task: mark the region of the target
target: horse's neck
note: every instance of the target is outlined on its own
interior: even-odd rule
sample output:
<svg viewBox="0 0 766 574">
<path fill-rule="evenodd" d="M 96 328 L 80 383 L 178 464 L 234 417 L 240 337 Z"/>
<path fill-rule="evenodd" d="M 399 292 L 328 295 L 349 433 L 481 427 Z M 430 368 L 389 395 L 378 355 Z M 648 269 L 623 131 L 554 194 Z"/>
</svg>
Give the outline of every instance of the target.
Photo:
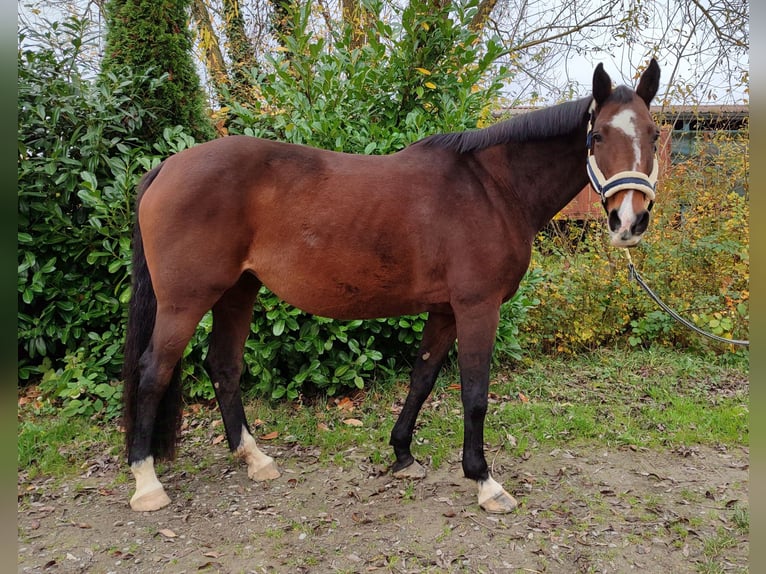
<svg viewBox="0 0 766 574">
<path fill-rule="evenodd" d="M 535 231 L 541 229 L 587 185 L 586 152 L 584 140 L 580 146 L 579 132 L 571 137 L 516 145 L 507 149 L 508 177 L 511 187 L 510 191 L 522 204 Z"/>
</svg>

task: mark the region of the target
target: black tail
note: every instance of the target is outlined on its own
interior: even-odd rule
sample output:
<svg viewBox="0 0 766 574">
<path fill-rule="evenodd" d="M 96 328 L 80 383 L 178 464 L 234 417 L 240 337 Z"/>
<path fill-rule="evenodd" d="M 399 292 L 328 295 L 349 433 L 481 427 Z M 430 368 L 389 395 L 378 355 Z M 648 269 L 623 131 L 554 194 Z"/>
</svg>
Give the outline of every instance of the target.
<svg viewBox="0 0 766 574">
<path fill-rule="evenodd" d="M 133 239 L 132 270 L 132 290 L 129 308 L 127 331 L 125 339 L 124 360 L 122 375 L 124 383 L 123 392 L 123 422 L 126 432 L 126 444 L 129 461 L 138 405 L 140 377 L 140 360 L 150 343 L 155 322 L 156 306 L 156 299 L 144 252 L 141 232 L 138 220 L 136 216 Z M 152 435 L 151 452 L 156 460 L 173 459 L 181 424 L 181 388 L 180 362 L 175 369 L 169 386 L 159 405 Z M 142 195 L 158 174 L 163 164 L 160 164 L 145 175 L 139 184 L 136 202 L 136 215 Z"/>
</svg>

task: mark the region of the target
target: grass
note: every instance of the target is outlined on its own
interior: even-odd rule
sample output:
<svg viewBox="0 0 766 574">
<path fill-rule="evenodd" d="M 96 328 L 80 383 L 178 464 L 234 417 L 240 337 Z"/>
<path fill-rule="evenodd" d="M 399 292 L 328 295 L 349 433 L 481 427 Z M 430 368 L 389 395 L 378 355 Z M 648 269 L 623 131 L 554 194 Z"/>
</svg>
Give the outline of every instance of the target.
<svg viewBox="0 0 766 574">
<path fill-rule="evenodd" d="M 490 466 L 498 453 L 517 457 L 573 448 L 677 450 L 681 454 L 702 445 L 729 449 L 749 445 L 748 362 L 743 357 L 704 355 L 665 350 L 603 350 L 571 357 L 532 357 L 493 369 L 484 439 Z M 749 536 L 749 511 L 747 503 L 710 502 L 709 513 L 687 512 L 685 503 L 707 506 L 706 488 L 715 493 L 715 484 L 696 486 L 679 485 L 675 507 L 659 493 L 639 495 L 629 490 L 584 497 L 577 487 L 546 508 L 528 504 L 522 491 L 519 521 L 530 516 L 551 524 L 551 530 L 534 537 L 542 552 L 553 539 L 568 545 L 569 536 L 592 537 L 614 521 L 616 512 L 627 516 L 622 532 L 626 541 L 649 546 L 654 535 L 669 539 L 672 551 L 688 553 L 688 567 L 702 573 L 732 572 L 732 562 L 742 562 L 742 550 Z M 320 465 L 344 468 L 363 464 L 383 471 L 395 458 L 387 441 L 407 392 L 407 378 L 404 374 L 393 381 L 375 383 L 347 397 L 320 397 L 288 402 L 249 399 L 245 409 L 258 443 L 279 447 L 287 457 L 291 448 L 309 449 Z M 35 480 L 67 480 L 76 492 L 84 461 L 106 452 L 122 463 L 115 481 L 132 481 L 122 450 L 123 437 L 117 424 L 39 415 L 29 404 L 20 403 L 18 430 L 19 489 L 35 492 Z M 463 419 L 457 370 L 449 366 L 420 414 L 413 441 L 413 455 L 431 469 L 454 464 L 461 458 Z M 195 449 L 195 445 L 207 445 L 224 433 L 219 414 L 210 404 L 188 406 L 183 446 L 193 456 L 179 457 L 170 468 L 192 474 L 226 456 L 225 440 L 215 449 Z M 271 548 L 295 547 L 311 550 L 320 533 L 317 522 L 283 521 L 260 535 Z M 415 482 L 396 482 L 395 491 L 404 510 L 420 496 Z M 568 480 L 543 474 L 534 477 L 534 489 L 570 488 Z M 293 568 L 309 568 L 328 557 L 313 550 L 288 565 Z M 592 561 L 617 560 L 619 549 L 593 548 Z M 435 571 L 420 550 L 406 559 L 408 569 L 420 563 L 424 572 Z M 436 534 L 436 542 L 453 545 L 458 534 L 445 527 Z M 401 569 L 404 558 L 394 554 L 380 558 L 390 571 Z M 454 571 L 481 571 L 481 564 L 452 564 Z M 582 571 L 599 571 L 595 564 L 591 570 L 587 559 Z M 549 559 L 540 554 L 538 569 Z M 498 526 L 495 536 L 510 534 Z M 289 475 L 300 483 L 302 475 Z M 482 515 L 477 520 L 489 524 Z"/>
<path fill-rule="evenodd" d="M 83 453 L 92 453 L 107 450 L 118 452 L 122 445 L 122 437 L 112 425 L 106 427 L 83 418 L 43 417 L 21 410 L 18 426 L 17 447 L 17 464 L 19 469 L 23 469 L 28 473 L 28 478 L 33 479 L 40 475 L 44 476 L 59 477 L 70 475 L 74 472 L 81 472 L 76 463 L 84 459 Z"/>
<path fill-rule="evenodd" d="M 732 521 L 736 527 L 739 533 L 745 535 L 749 534 L 749 528 L 750 524 L 749 515 L 749 509 L 735 504 L 732 517 Z"/>
<path fill-rule="evenodd" d="M 705 539 L 703 543 L 703 560 L 698 563 L 698 572 L 705 574 L 723 574 L 728 569 L 721 563 L 725 561 L 727 550 L 737 546 L 738 541 L 732 534 L 721 527 L 719 527 L 716 534 Z"/>
<path fill-rule="evenodd" d="M 533 448 L 574 445 L 594 441 L 607 447 L 624 446 L 670 448 L 692 445 L 745 445 L 749 444 L 747 360 L 663 350 L 604 350 L 573 357 L 538 357 L 494 370 L 490 388 L 490 406 L 485 427 L 485 442 L 490 450 L 503 449 L 518 456 Z M 407 391 L 405 376 L 394 383 L 377 383 L 349 400 L 325 397 L 303 402 L 250 401 L 246 407 L 249 419 L 264 421 L 254 431 L 256 438 L 277 431 L 276 442 L 295 443 L 303 447 L 317 447 L 320 461 L 346 465 L 346 450 L 363 446 L 373 464 L 385 465 L 393 459 L 388 437 Z M 88 420 L 37 416 L 30 408 L 20 407 L 18 435 L 18 465 L 31 479 L 39 475 L 58 477 L 80 472 L 72 463 L 97 449 L 120 453 L 122 437 L 114 424 L 100 424 Z M 455 367 L 446 370 L 420 414 L 413 442 L 413 454 L 436 468 L 458 455 L 462 444 L 463 420 Z"/>
<path fill-rule="evenodd" d="M 490 390 L 491 403 L 485 427 L 485 442 L 492 448 L 504 448 L 518 454 L 538 445 L 563 445 L 586 441 L 598 441 L 608 446 L 675 447 L 692 444 L 747 445 L 749 441 L 747 371 L 746 363 L 731 365 L 704 357 L 679 353 L 640 351 L 604 351 L 572 358 L 547 358 L 496 371 Z M 317 446 L 325 453 L 337 453 L 351 445 L 363 443 L 371 450 L 375 461 L 390 461 L 388 438 L 395 419 L 393 406 L 407 394 L 404 381 L 392 386 L 377 386 L 369 390 L 363 401 L 350 412 L 337 408 L 330 399 L 297 410 L 291 405 L 250 404 L 253 415 L 264 420 L 270 417 L 280 434 L 294 436 L 300 444 Z M 455 371 L 448 371 L 421 412 L 413 443 L 413 451 L 437 468 L 462 445 L 462 410 Z M 362 421 L 361 427 L 352 427 L 343 423 L 348 416 Z M 330 430 L 317 432 L 317 412 L 321 412 L 323 428 Z M 520 392 L 528 399 L 523 402 L 518 399 Z"/>
</svg>

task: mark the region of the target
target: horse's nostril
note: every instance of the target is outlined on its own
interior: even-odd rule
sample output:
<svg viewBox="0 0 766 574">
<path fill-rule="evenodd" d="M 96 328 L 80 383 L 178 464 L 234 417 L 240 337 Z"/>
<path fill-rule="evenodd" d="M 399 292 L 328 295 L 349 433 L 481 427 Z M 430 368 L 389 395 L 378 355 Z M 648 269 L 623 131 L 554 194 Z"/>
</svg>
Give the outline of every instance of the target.
<svg viewBox="0 0 766 574">
<path fill-rule="evenodd" d="M 610 211 L 608 218 L 608 223 L 609 227 L 612 232 L 616 232 L 619 230 L 621 222 L 618 213 L 616 209 Z"/>
<path fill-rule="evenodd" d="M 632 233 L 635 235 L 640 235 L 644 233 L 648 227 L 650 216 L 649 211 L 642 211 L 637 217 L 635 222 L 632 227 Z"/>
</svg>

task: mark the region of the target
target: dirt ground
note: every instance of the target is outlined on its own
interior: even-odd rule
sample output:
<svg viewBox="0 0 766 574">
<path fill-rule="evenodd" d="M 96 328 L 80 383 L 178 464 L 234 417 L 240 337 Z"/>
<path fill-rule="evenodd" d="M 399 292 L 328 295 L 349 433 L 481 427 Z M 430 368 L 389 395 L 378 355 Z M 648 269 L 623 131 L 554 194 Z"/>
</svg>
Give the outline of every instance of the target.
<svg viewBox="0 0 766 574">
<path fill-rule="evenodd" d="M 132 513 L 127 504 L 133 484 L 126 481 L 122 461 L 109 454 L 93 453 L 77 481 L 29 480 L 19 472 L 18 525 L 18 573 L 130 573 L 411 572 L 747 572 L 748 537 L 737 516 L 748 510 L 748 450 L 699 447 L 662 451 L 593 447 L 531 451 L 523 458 L 487 452 L 494 476 L 522 502 L 512 515 L 487 515 L 477 506 L 475 484 L 463 478 L 458 454 L 419 482 L 397 481 L 382 466 L 372 464 L 363 445 L 344 452 L 342 464 L 319 462 L 319 452 L 297 446 L 264 445 L 263 450 L 278 459 L 283 475 L 266 485 L 249 481 L 244 465 L 231 457 L 223 444 L 189 440 L 181 444 L 178 460 L 159 475 L 173 503 L 154 513 Z"/>
</svg>

